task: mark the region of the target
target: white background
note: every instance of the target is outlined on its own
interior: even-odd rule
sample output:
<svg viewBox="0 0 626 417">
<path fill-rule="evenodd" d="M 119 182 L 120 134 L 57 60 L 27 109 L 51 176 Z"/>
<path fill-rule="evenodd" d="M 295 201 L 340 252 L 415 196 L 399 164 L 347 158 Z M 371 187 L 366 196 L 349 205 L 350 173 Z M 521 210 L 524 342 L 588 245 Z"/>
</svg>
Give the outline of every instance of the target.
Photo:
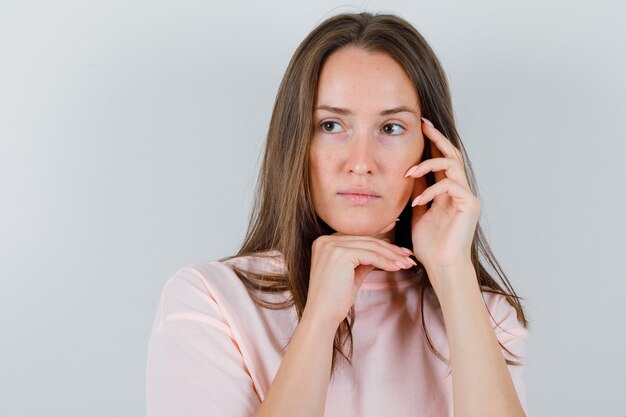
<svg viewBox="0 0 626 417">
<path fill-rule="evenodd" d="M 434 1 L 341 3 L 330 1 L 202 2 L 198 1 L 0 2 L 0 416 L 140 416 L 145 414 L 145 358 L 148 338 L 163 283 L 180 267 L 232 254 L 242 240 L 276 90 L 292 53 L 306 34 L 325 18 L 343 11 L 393 12 L 409 20 L 433 46 L 449 76 L 460 133 L 476 171 L 482 205 L 481 221 L 496 255 L 524 303 L 531 323 L 526 378 L 530 416 L 615 417 L 626 416 L 626 299 L 625 144 L 626 122 L 626 7 L 622 1 Z"/>
</svg>

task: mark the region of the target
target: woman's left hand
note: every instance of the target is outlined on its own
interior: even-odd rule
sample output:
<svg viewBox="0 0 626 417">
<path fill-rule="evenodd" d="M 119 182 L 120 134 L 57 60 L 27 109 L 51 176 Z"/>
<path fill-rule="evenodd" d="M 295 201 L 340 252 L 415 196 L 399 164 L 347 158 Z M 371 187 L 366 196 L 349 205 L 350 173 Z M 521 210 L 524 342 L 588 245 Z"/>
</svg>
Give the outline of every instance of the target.
<svg viewBox="0 0 626 417">
<path fill-rule="evenodd" d="M 461 268 L 471 264 L 471 247 L 480 213 L 480 200 L 471 192 L 464 169 L 464 164 L 461 152 L 438 130 L 423 117 L 422 130 L 431 141 L 432 158 L 425 160 L 408 170 L 405 176 L 415 178 L 412 196 L 413 209 L 411 223 L 413 251 L 416 257 L 428 271 L 448 267 Z M 424 174 L 434 171 L 436 182 L 428 188 Z M 429 209 L 426 205 L 430 200 L 434 201 Z M 420 196 L 416 206 L 414 199 Z M 432 283 L 435 288 L 438 283 Z"/>
</svg>

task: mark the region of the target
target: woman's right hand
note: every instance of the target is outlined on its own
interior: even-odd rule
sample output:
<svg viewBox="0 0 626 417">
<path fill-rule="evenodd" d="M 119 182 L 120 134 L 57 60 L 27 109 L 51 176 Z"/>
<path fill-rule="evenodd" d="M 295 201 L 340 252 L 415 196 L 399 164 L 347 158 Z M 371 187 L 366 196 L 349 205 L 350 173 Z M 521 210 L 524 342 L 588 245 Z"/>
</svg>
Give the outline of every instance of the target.
<svg viewBox="0 0 626 417">
<path fill-rule="evenodd" d="M 363 236 L 345 235 L 339 232 L 329 235 L 322 235 L 313 242 L 310 275 L 307 300 L 303 315 L 322 321 L 337 328 L 347 315 L 355 300 L 357 292 L 366 276 L 376 267 L 388 271 L 397 271 L 403 268 L 409 268 L 416 263 L 408 257 L 411 253 L 409 249 L 403 249 L 385 240 L 369 236 Z"/>
</svg>

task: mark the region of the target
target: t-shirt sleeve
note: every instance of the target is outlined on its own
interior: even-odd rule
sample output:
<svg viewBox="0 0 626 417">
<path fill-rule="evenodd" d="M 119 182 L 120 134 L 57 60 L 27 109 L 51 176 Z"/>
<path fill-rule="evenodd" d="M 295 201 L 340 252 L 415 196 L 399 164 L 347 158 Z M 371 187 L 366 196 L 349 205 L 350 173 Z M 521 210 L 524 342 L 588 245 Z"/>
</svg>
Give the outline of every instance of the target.
<svg viewBox="0 0 626 417">
<path fill-rule="evenodd" d="M 185 267 L 176 272 L 164 285 L 148 345 L 146 373 L 146 397 L 147 417 L 198 417 L 202 416 L 249 417 L 254 413 L 261 403 L 236 341 L 204 276 L 193 267 Z"/>
<path fill-rule="evenodd" d="M 526 348 L 525 344 L 529 334 L 528 330 L 521 325 L 517 319 L 517 314 L 515 308 L 508 302 L 504 296 L 497 294 L 488 294 L 488 304 L 491 304 L 490 310 L 495 323 L 492 322 L 498 340 L 511 352 L 518 357 L 514 357 L 503 351 L 505 358 L 521 363 L 521 365 L 507 365 L 521 404 L 527 417 L 529 417 L 527 409 L 526 389 L 524 379 L 524 374 L 526 362 Z"/>
</svg>

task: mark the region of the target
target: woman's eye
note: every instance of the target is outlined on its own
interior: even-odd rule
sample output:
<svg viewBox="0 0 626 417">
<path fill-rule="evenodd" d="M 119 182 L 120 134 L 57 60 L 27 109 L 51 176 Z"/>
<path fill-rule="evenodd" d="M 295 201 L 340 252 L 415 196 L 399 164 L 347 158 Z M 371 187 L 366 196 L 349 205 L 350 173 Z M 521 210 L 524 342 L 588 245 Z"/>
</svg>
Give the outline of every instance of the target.
<svg viewBox="0 0 626 417">
<path fill-rule="evenodd" d="M 396 136 L 400 134 L 404 131 L 404 128 L 398 124 L 390 123 L 383 126 L 382 131 L 393 136 Z M 333 125 L 339 126 L 338 122 L 332 121 L 327 121 L 320 124 L 321 128 L 323 132 L 330 133 L 336 133 L 339 131 L 333 130 Z M 391 127 L 391 129 L 388 128 Z"/>
<path fill-rule="evenodd" d="M 333 133 L 332 128 L 333 125 L 338 125 L 338 123 L 333 121 L 326 121 L 321 124 L 322 129 L 324 132 Z M 326 127 L 329 127 L 330 125 L 330 130 L 327 130 Z"/>
<path fill-rule="evenodd" d="M 387 130 L 384 128 L 391 126 L 395 126 L 403 130 L 405 129 L 401 126 L 397 124 L 393 123 L 388 123 L 390 124 L 386 124 L 382 129 L 384 133 L 393 132 L 393 128 L 392 130 L 387 129 Z M 391 134 L 394 135 L 398 135 L 401 133 L 396 133 L 398 134 Z M 396 130 L 397 132 L 397 129 Z"/>
</svg>

